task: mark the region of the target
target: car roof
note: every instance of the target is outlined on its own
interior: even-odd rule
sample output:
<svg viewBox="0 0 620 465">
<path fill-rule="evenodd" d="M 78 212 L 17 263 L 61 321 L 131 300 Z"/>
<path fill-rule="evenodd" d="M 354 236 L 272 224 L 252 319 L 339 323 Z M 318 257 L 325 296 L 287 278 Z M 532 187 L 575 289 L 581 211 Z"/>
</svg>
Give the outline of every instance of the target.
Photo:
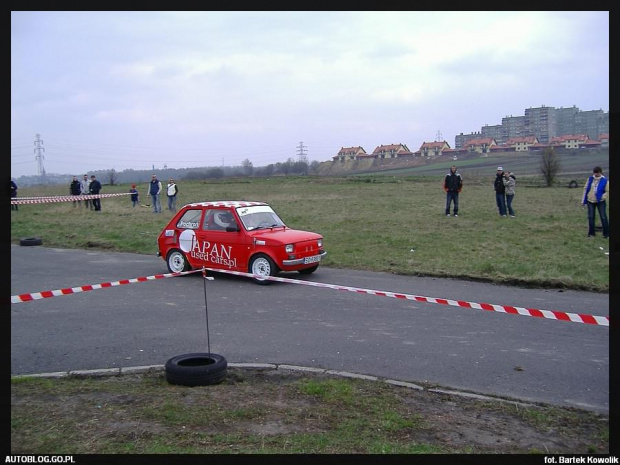
<svg viewBox="0 0 620 465">
<path fill-rule="evenodd" d="M 183 207 L 231 207 L 235 208 L 239 207 L 256 206 L 263 206 L 268 204 L 263 202 L 257 201 L 228 200 L 219 200 L 217 201 L 196 202 L 187 204 Z"/>
</svg>

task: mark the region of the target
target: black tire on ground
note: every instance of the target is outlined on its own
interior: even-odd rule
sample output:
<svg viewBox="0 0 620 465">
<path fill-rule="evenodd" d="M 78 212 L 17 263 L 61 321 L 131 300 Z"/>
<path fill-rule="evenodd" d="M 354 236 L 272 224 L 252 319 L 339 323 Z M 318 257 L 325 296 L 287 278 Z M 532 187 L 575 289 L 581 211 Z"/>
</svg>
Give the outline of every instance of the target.
<svg viewBox="0 0 620 465">
<path fill-rule="evenodd" d="M 319 266 L 318 264 L 309 268 L 298 270 L 299 273 L 305 275 L 311 274 L 317 270 Z"/>
<path fill-rule="evenodd" d="M 165 372 L 166 380 L 171 384 L 190 386 L 200 386 L 217 384 L 224 380 L 227 374 L 227 362 L 225 358 L 218 354 L 210 353 L 190 353 L 173 357 L 168 360 L 165 365 Z"/>
<path fill-rule="evenodd" d="M 571 188 L 577 188 L 578 186 L 578 184 L 576 180 L 571 180 L 569 183 L 568 187 Z"/>
<path fill-rule="evenodd" d="M 168 253 L 166 258 L 166 262 L 168 269 L 172 273 L 190 271 L 190 265 L 182 251 L 178 249 L 171 249 Z"/>
<path fill-rule="evenodd" d="M 265 254 L 258 254 L 251 259 L 248 272 L 252 274 L 264 276 L 275 276 L 279 270 L 271 258 Z M 257 283 L 263 285 L 268 285 L 274 282 L 267 279 L 256 278 L 252 278 Z"/>
<path fill-rule="evenodd" d="M 42 245 L 42 239 L 38 237 L 34 237 L 30 238 L 26 238 L 20 239 L 20 246 L 35 246 Z"/>
</svg>

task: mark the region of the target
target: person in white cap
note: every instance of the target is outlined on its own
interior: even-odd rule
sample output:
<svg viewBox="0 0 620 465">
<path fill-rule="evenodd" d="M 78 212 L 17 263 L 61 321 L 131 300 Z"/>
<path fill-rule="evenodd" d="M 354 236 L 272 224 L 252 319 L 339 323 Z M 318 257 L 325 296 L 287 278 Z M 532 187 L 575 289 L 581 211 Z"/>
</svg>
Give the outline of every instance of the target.
<svg viewBox="0 0 620 465">
<path fill-rule="evenodd" d="M 497 171 L 496 178 L 494 182 L 494 187 L 496 194 L 496 202 L 499 212 L 500 217 L 507 217 L 506 212 L 506 200 L 504 180 L 504 171 L 502 167 L 498 165 Z"/>
</svg>

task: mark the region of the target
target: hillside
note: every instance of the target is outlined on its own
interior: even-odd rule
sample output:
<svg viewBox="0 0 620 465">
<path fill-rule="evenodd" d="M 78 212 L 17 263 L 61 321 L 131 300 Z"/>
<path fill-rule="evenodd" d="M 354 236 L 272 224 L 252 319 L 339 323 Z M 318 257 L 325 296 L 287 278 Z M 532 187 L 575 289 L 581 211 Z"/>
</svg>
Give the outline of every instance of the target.
<svg viewBox="0 0 620 465">
<path fill-rule="evenodd" d="M 542 152 L 501 152 L 486 156 L 475 154 L 460 155 L 456 161 L 450 155 L 444 155 L 429 159 L 416 158 L 412 159 L 357 160 L 342 162 L 324 162 L 319 165 L 319 175 L 330 176 L 360 175 L 364 174 L 400 176 L 405 175 L 422 175 L 435 176 L 445 174 L 454 163 L 462 174 L 474 177 L 494 175 L 498 165 L 505 169 L 526 176 L 538 176 Z M 561 166 L 559 176 L 563 178 L 574 178 L 579 180 L 588 176 L 594 166 L 601 166 L 605 174 L 609 177 L 609 148 L 593 150 L 578 150 L 559 152 Z"/>
</svg>

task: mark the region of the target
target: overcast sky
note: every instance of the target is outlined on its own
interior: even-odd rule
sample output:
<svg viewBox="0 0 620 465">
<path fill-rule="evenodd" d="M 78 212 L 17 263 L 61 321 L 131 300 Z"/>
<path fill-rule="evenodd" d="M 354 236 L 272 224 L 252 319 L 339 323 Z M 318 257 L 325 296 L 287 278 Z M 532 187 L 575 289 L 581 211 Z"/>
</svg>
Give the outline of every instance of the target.
<svg viewBox="0 0 620 465">
<path fill-rule="evenodd" d="M 381 144 L 404 143 L 413 151 L 440 136 L 453 147 L 456 134 L 479 131 L 482 126 L 500 124 L 503 116 L 523 116 L 525 108 L 549 106 L 609 111 L 609 12 L 566 12 L 63 12 L 11 12 L 11 176 L 39 174 L 33 146 L 36 134 L 42 139 L 45 172 L 79 174 L 102 169 L 154 169 L 200 166 L 239 166 L 246 158 L 256 167 L 298 158 L 300 142 L 309 161 L 328 161 L 343 147 L 361 146 L 369 153 Z"/>
</svg>

